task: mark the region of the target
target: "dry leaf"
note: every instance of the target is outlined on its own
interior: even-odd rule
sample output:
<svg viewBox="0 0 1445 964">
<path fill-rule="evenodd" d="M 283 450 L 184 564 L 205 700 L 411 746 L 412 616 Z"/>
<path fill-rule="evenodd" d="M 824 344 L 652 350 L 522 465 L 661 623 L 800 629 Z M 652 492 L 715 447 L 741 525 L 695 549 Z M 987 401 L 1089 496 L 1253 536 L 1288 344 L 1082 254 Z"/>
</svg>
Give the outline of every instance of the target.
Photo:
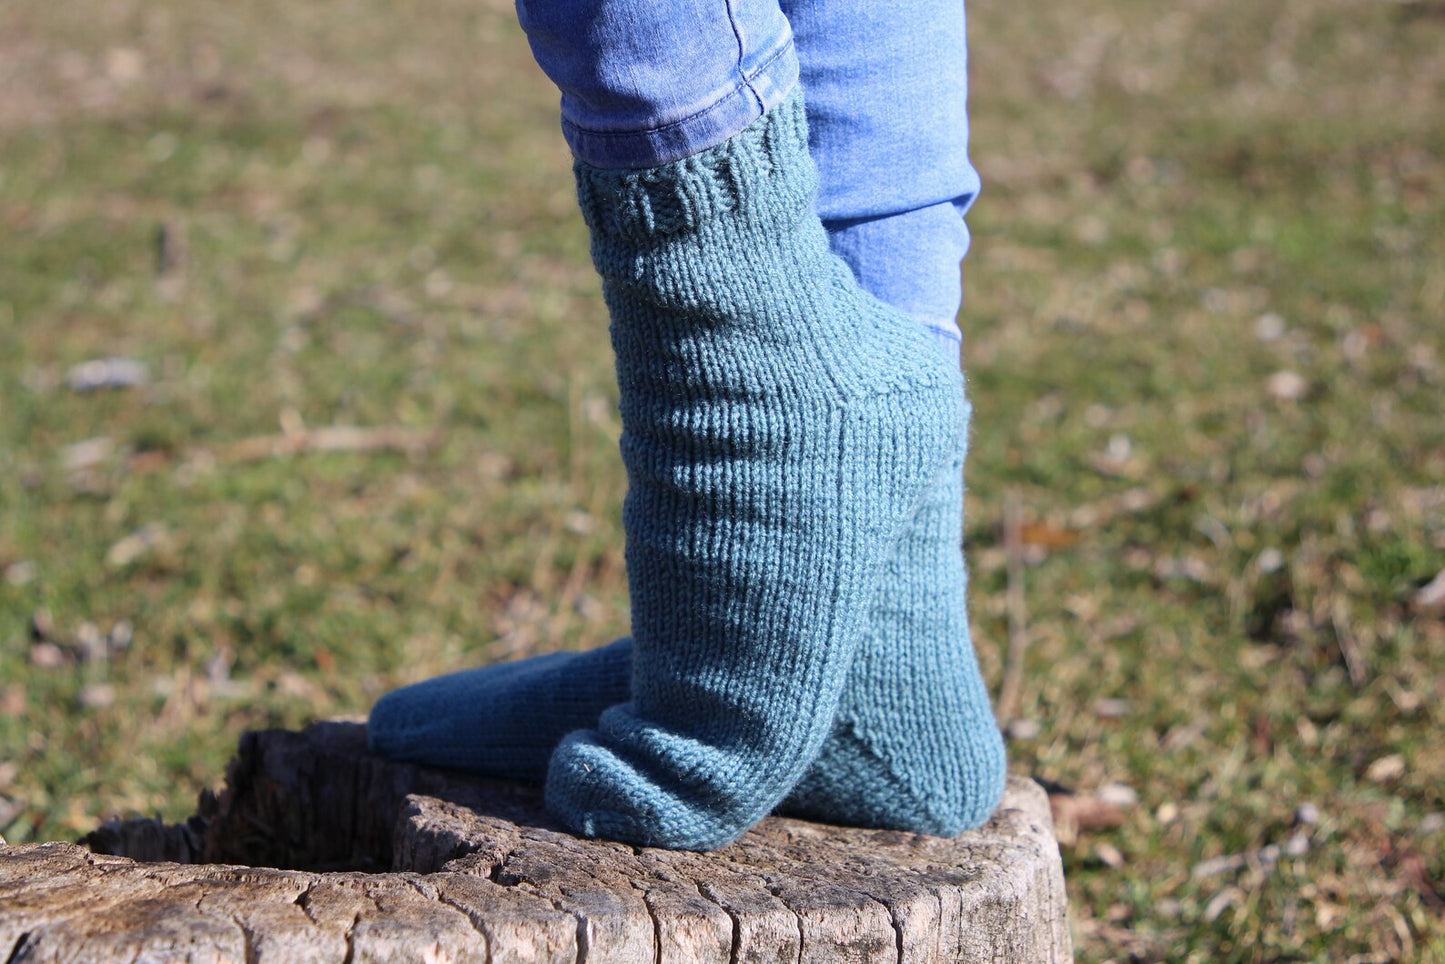
<svg viewBox="0 0 1445 964">
<path fill-rule="evenodd" d="M 18 717 L 27 709 L 29 701 L 24 687 L 18 684 L 12 684 L 0 690 L 0 716 Z M 0 785 L 7 785 L 13 778 L 13 774 L 6 769 L 14 763 L 0 764 Z"/>
<path fill-rule="evenodd" d="M 168 534 L 162 525 L 151 523 L 126 536 L 111 546 L 106 555 L 106 561 L 109 566 L 119 568 L 128 565 L 165 541 Z"/>
<path fill-rule="evenodd" d="M 1289 370 L 1281 370 L 1268 377 L 1265 382 L 1265 391 L 1268 396 L 1276 400 L 1289 401 L 1297 401 L 1305 396 L 1309 387 L 1307 380 L 1297 373 Z"/>
<path fill-rule="evenodd" d="M 1006 734 L 1010 739 L 1019 740 L 1028 740 L 1036 738 L 1041 730 L 1040 724 L 1034 720 L 1022 718 L 1016 718 L 1009 721 L 1005 728 Z"/>
<path fill-rule="evenodd" d="M 4 570 L 4 579 L 10 586 L 21 587 L 33 582 L 38 573 L 38 568 L 35 563 L 29 560 L 20 560 L 6 566 Z"/>
<path fill-rule="evenodd" d="M 67 472 L 81 472 L 99 465 L 107 460 L 113 452 L 115 447 L 112 438 L 102 436 L 85 440 L 66 446 L 60 450 L 60 463 Z"/>
<path fill-rule="evenodd" d="M 1126 700 L 1115 698 L 1102 698 L 1095 701 L 1093 709 L 1096 716 L 1107 719 L 1117 719 L 1126 716 L 1129 712 L 1129 704 Z"/>
<path fill-rule="evenodd" d="M 48 641 L 41 641 L 31 647 L 29 657 L 33 666 L 42 669 L 57 669 L 65 665 L 66 661 L 65 654 L 58 645 Z"/>
<path fill-rule="evenodd" d="M 81 706 L 90 709 L 99 709 L 111 706 L 115 703 L 117 695 L 114 685 L 106 683 L 92 683 L 82 687 L 78 695 L 78 701 Z"/>
<path fill-rule="evenodd" d="M 112 357 L 92 360 L 76 365 L 69 370 L 66 377 L 67 385 L 72 391 L 86 392 L 104 389 L 137 387 L 149 382 L 149 370 L 145 364 L 137 360 L 120 357 Z"/>
<path fill-rule="evenodd" d="M 1121 852 L 1111 844 L 1105 841 L 1097 841 L 1094 847 L 1095 855 L 1107 866 L 1114 869 L 1122 867 L 1125 861 Z"/>
<path fill-rule="evenodd" d="M 1417 612 L 1441 613 L 1445 615 L 1445 570 L 1441 570 L 1429 583 L 1419 589 L 1414 595 L 1411 601 L 1412 608 Z"/>
<path fill-rule="evenodd" d="M 1398 754 L 1392 754 L 1379 758 L 1372 762 L 1366 770 L 1364 775 L 1367 780 L 1377 783 L 1385 783 L 1397 779 L 1405 773 L 1405 762 L 1402 756 Z"/>
<path fill-rule="evenodd" d="M 1286 333 L 1287 327 L 1285 319 L 1276 312 L 1268 312 L 1258 317 L 1256 321 L 1255 330 L 1256 338 L 1262 342 L 1272 342 L 1278 340 Z"/>
<path fill-rule="evenodd" d="M 1199 880 L 1240 869 L 1247 865 L 1247 858 L 1242 854 L 1228 854 L 1200 861 L 1191 870 L 1190 875 L 1192 879 Z"/>
<path fill-rule="evenodd" d="M 1069 548 L 1079 543 L 1080 538 L 1077 532 L 1044 523 L 1023 524 L 1019 529 L 1020 540 L 1024 545 L 1037 546 L 1049 549 Z"/>
<path fill-rule="evenodd" d="M 1221 892 L 1209 901 L 1203 912 L 1203 919 L 1207 922 L 1211 923 L 1216 920 L 1232 905 L 1239 899 L 1243 897 L 1243 892 L 1236 888 L 1231 887 Z"/>
<path fill-rule="evenodd" d="M 1096 797 L 1101 803 L 1130 809 L 1138 803 L 1138 793 L 1130 786 L 1120 783 L 1110 783 L 1100 787 L 1096 793 Z"/>
<path fill-rule="evenodd" d="M 1126 818 L 1124 807 L 1102 801 L 1095 796 L 1057 793 L 1048 795 L 1057 837 L 1061 845 L 1068 846 L 1076 842 L 1079 834 L 1116 828 L 1122 825 Z"/>
<path fill-rule="evenodd" d="M 1401 869 L 1426 906 L 1436 913 L 1445 912 L 1445 882 L 1436 881 L 1431 877 L 1427 863 L 1421 855 L 1412 851 L 1404 856 L 1400 862 Z"/>
</svg>

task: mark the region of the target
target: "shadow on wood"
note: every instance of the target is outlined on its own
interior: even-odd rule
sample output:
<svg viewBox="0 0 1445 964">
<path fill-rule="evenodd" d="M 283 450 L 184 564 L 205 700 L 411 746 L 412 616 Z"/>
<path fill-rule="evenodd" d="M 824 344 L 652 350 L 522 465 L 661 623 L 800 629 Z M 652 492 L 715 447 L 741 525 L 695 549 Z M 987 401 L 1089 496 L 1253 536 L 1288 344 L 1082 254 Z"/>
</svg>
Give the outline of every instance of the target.
<svg viewBox="0 0 1445 964">
<path fill-rule="evenodd" d="M 1043 790 L 1026 780 L 1011 780 L 1001 808 L 987 826 L 952 839 L 769 818 L 734 844 L 709 854 L 673 852 L 576 838 L 556 828 L 542 809 L 537 788 L 387 761 L 368 755 L 361 723 L 319 723 L 302 732 L 269 731 L 246 734 L 221 795 L 203 794 L 197 816 L 178 826 L 143 819 L 108 823 L 76 845 L 53 843 L 0 848 L 0 959 L 10 962 L 90 961 L 385 962 L 395 961 L 570 962 L 1019 962 L 1025 964 L 1072 961 L 1061 866 Z"/>
</svg>

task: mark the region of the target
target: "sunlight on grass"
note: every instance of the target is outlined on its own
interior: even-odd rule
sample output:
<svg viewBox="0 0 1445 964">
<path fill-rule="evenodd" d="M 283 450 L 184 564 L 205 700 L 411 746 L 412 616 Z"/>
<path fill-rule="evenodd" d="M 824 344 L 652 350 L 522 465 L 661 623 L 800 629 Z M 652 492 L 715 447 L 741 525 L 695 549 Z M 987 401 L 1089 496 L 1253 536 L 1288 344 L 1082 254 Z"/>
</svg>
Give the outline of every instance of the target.
<svg viewBox="0 0 1445 964">
<path fill-rule="evenodd" d="M 551 90 L 533 68 L 508 4 L 441 0 L 421 18 L 391 4 L 15 3 L 0 14 L 0 225 L 0 721 L 0 833 L 12 842 L 79 835 L 112 811 L 187 815 L 247 729 L 360 712 L 389 687 L 466 665 L 609 640 L 626 629 L 615 396 L 602 307 L 575 207 Z M 1029 650 L 1017 718 L 1009 723 L 1013 769 L 1044 781 L 1056 797 L 1080 961 L 1445 961 L 1444 589 L 1427 590 L 1445 564 L 1445 174 L 1445 21 L 1437 4 L 1214 0 L 1164 7 L 1125 0 L 1047 9 L 985 0 L 971 5 L 974 150 L 987 187 L 974 213 L 964 321 L 975 422 L 967 534 L 980 653 L 996 686 L 1008 627 L 1004 505 L 1010 491 L 1021 505 Z M 75 365 L 114 356 L 144 363 L 129 386 L 79 391 Z"/>
</svg>

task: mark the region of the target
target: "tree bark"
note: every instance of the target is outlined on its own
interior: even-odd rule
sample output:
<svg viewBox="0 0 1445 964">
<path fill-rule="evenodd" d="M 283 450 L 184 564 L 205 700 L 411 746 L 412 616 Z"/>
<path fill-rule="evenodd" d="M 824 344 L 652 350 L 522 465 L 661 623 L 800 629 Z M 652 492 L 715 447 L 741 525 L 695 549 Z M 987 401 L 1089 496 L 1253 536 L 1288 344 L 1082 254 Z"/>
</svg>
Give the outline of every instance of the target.
<svg viewBox="0 0 1445 964">
<path fill-rule="evenodd" d="M 709 854 L 665 851 L 576 838 L 558 829 L 542 808 L 537 788 L 387 761 L 368 755 L 360 723 L 317 723 L 303 732 L 271 731 L 246 734 L 220 795 L 203 794 L 198 814 L 180 826 L 144 819 L 108 823 L 76 844 L 0 845 L 0 959 L 8 963 L 64 961 L 313 962 L 671 962 L 1015 962 L 1037 964 L 1072 961 L 1061 866 L 1044 792 L 1029 780 L 1011 780 L 1001 807 L 987 826 L 951 839 L 770 818 L 735 843 Z"/>
</svg>

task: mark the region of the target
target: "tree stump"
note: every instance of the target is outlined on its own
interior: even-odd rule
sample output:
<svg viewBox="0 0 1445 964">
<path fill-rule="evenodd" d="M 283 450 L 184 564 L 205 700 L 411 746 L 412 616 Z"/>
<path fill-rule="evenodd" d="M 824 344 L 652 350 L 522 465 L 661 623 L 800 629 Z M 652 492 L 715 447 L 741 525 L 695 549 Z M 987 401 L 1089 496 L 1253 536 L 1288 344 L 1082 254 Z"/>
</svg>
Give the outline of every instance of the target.
<svg viewBox="0 0 1445 964">
<path fill-rule="evenodd" d="M 1001 808 L 988 825 L 954 840 L 771 818 L 733 844 L 710 854 L 672 852 L 576 838 L 559 830 L 543 811 L 537 788 L 387 761 L 368 755 L 361 723 L 319 723 L 302 732 L 270 731 L 246 734 L 220 794 L 203 793 L 198 814 L 179 826 L 144 819 L 107 823 L 77 844 L 0 845 L 0 959 L 8 962 L 379 962 L 717 962 L 1022 962 L 1072 962 L 1060 859 L 1043 790 L 1027 780 L 1011 780 Z"/>
</svg>

